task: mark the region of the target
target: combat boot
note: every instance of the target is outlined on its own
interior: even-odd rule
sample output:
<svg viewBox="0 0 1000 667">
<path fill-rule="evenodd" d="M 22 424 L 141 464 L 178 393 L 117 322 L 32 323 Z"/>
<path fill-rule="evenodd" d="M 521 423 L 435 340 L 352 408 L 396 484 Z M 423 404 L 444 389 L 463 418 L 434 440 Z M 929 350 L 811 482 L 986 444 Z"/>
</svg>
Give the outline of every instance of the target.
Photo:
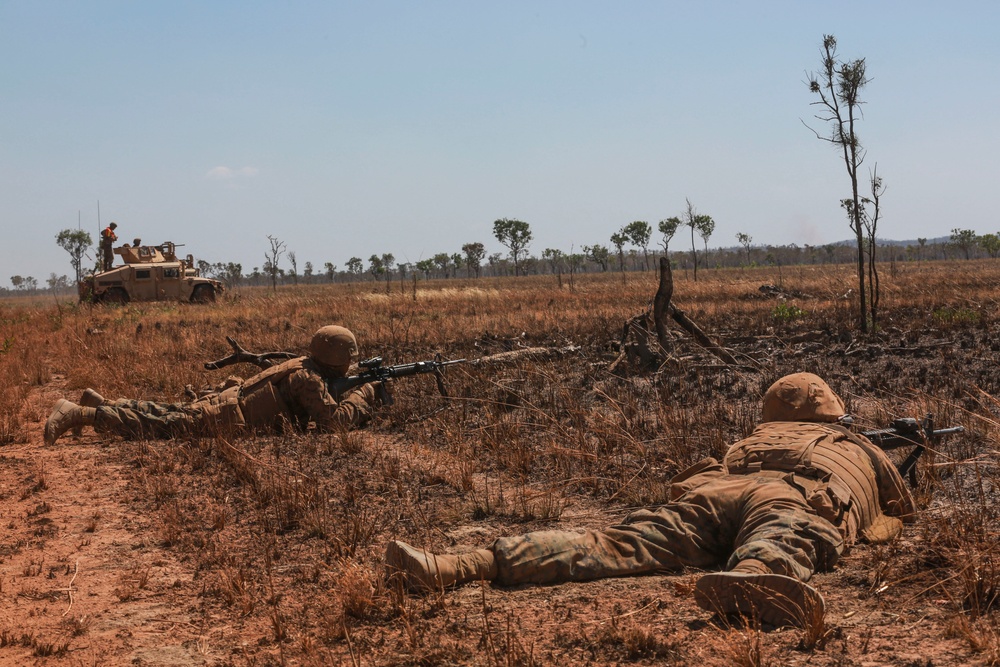
<svg viewBox="0 0 1000 667">
<path fill-rule="evenodd" d="M 779 574 L 732 571 L 706 574 L 697 581 L 695 588 L 695 600 L 702 609 L 722 615 L 735 615 L 758 622 L 762 625 L 777 627 L 789 626 L 806 627 L 822 622 L 825 608 L 824 601 L 820 593 L 800 580 Z"/>
<path fill-rule="evenodd" d="M 84 390 L 79 401 L 79 405 L 83 407 L 98 408 L 106 402 L 103 396 L 91 388 L 88 388 Z"/>
<path fill-rule="evenodd" d="M 96 409 L 87 407 L 82 407 L 64 399 L 60 399 L 46 422 L 44 429 L 44 440 L 46 445 L 53 445 L 59 437 L 71 428 L 77 428 L 88 425 L 93 426 L 96 416 Z"/>
<path fill-rule="evenodd" d="M 427 592 L 444 589 L 479 580 L 494 580 L 497 575 L 497 567 L 493 552 L 487 549 L 456 555 L 437 555 L 427 551 L 418 549 L 399 541 L 392 541 L 387 546 L 385 560 L 389 574 L 401 573 L 408 589 L 415 592 Z"/>
</svg>

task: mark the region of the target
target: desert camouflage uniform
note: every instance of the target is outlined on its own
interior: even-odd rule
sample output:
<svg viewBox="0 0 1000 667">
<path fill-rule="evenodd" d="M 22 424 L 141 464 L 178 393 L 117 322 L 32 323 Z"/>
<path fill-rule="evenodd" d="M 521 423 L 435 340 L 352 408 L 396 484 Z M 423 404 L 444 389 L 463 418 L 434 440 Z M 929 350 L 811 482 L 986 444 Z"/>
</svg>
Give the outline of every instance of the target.
<svg viewBox="0 0 1000 667">
<path fill-rule="evenodd" d="M 724 465 L 709 458 L 677 476 L 672 482 L 670 502 L 659 508 L 631 513 L 620 526 L 583 532 L 543 531 L 498 540 L 493 544 L 499 584 L 552 583 L 668 571 L 689 567 L 775 573 L 807 581 L 815 571 L 830 569 L 858 536 L 876 543 L 894 538 L 901 530 L 900 518 L 911 520 L 914 505 L 901 479 L 884 453 L 866 440 L 836 425 L 811 422 L 769 422 L 759 425 L 752 435 L 729 448 Z"/>
<path fill-rule="evenodd" d="M 220 430 L 246 427 L 280 430 L 286 422 L 303 429 L 311 420 L 322 430 L 348 429 L 363 425 L 372 417 L 375 389 L 370 384 L 360 387 L 338 400 L 329 393 L 319 366 L 308 357 L 298 357 L 265 370 L 235 386 L 204 396 L 191 403 L 162 403 L 125 399 L 109 402 L 97 408 L 94 427 L 97 432 L 111 432 L 126 437 L 167 438 L 185 434 L 210 435 Z"/>
</svg>

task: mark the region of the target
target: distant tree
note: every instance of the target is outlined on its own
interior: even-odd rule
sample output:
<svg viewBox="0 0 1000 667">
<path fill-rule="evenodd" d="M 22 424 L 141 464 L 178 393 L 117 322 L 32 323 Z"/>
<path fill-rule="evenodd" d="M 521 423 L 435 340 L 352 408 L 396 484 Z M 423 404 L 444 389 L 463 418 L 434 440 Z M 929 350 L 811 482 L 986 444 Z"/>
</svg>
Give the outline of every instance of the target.
<svg viewBox="0 0 1000 667">
<path fill-rule="evenodd" d="M 1000 234 L 989 233 L 983 235 L 978 238 L 978 242 L 981 248 L 988 254 L 990 258 L 997 258 L 1000 254 Z"/>
<path fill-rule="evenodd" d="M 239 263 L 228 262 L 224 267 L 223 278 L 230 287 L 238 286 L 242 279 L 242 265 Z"/>
<path fill-rule="evenodd" d="M 546 248 L 542 253 L 542 259 L 548 263 L 553 274 L 557 273 L 561 273 L 561 270 L 565 256 L 561 250 L 549 248 Z"/>
<path fill-rule="evenodd" d="M 971 254 L 972 250 L 978 243 L 979 238 L 974 230 L 956 228 L 951 231 L 950 242 L 953 246 L 961 250 L 967 260 L 971 258 Z"/>
<path fill-rule="evenodd" d="M 927 242 L 927 238 L 917 238 L 918 246 L 918 261 L 922 260 L 923 250 L 925 247 Z"/>
<path fill-rule="evenodd" d="M 416 269 L 424 273 L 425 279 L 429 279 L 431 273 L 434 269 L 435 263 L 433 259 L 425 259 L 417 261 L 415 265 Z"/>
<path fill-rule="evenodd" d="M 632 244 L 638 248 L 642 249 L 644 258 L 644 270 L 648 270 L 648 247 L 652 231 L 651 227 L 646 221 L 635 221 L 625 226 L 622 230 Z"/>
<path fill-rule="evenodd" d="M 285 243 L 280 241 L 278 238 L 268 235 L 267 237 L 270 247 L 265 255 L 264 272 L 271 277 L 272 291 L 276 292 L 277 279 L 280 273 L 278 263 L 282 254 L 284 254 Z"/>
<path fill-rule="evenodd" d="M 385 268 L 381 258 L 378 255 L 372 254 L 369 259 L 369 267 L 368 271 L 376 281 L 385 273 Z"/>
<path fill-rule="evenodd" d="M 707 239 L 714 230 L 715 222 L 710 216 L 702 214 L 698 214 L 689 199 L 686 199 L 687 207 L 683 215 L 682 223 L 690 228 L 691 232 L 693 275 L 695 281 L 697 281 L 697 276 L 698 260 L 695 243 L 695 237 L 696 231 L 705 241 L 707 253 Z"/>
<path fill-rule="evenodd" d="M 437 253 L 432 258 L 432 260 L 445 279 L 449 276 L 449 270 L 451 262 L 451 256 L 447 253 Z"/>
<path fill-rule="evenodd" d="M 480 278 L 481 268 L 481 264 L 486 254 L 484 244 L 477 242 L 463 244 L 462 250 L 465 255 L 465 264 L 470 277 L 472 272 L 475 272 L 476 278 Z"/>
<path fill-rule="evenodd" d="M 32 292 L 37 289 L 37 280 L 31 276 L 26 276 L 24 280 L 25 289 Z"/>
<path fill-rule="evenodd" d="M 58 276 L 54 273 L 50 273 L 50 277 L 46 281 L 47 286 L 55 293 L 61 290 L 67 289 L 69 287 L 68 276 L 64 275 Z"/>
<path fill-rule="evenodd" d="M 751 256 L 752 238 L 750 235 L 740 232 L 736 234 L 737 241 L 743 246 L 746 253 L 747 260 L 746 263 L 748 267 L 751 263 Z"/>
<path fill-rule="evenodd" d="M 22 276 L 18 275 L 13 275 L 10 279 L 12 285 L 16 290 L 20 290 L 24 288 L 25 284 L 25 280 Z"/>
<path fill-rule="evenodd" d="M 350 274 L 356 277 L 360 277 L 364 270 L 363 265 L 363 261 L 358 257 L 351 257 L 346 264 L 347 269 Z"/>
<path fill-rule="evenodd" d="M 297 259 L 296 255 L 294 251 L 289 251 L 287 254 L 289 261 L 291 265 L 291 269 L 290 274 L 292 278 L 293 284 L 298 285 Z"/>
<path fill-rule="evenodd" d="M 311 282 L 314 274 L 314 268 L 312 262 L 306 261 L 304 267 L 303 276 L 306 280 L 307 283 Z"/>
<path fill-rule="evenodd" d="M 592 261 L 600 266 L 602 271 L 607 271 L 610 260 L 610 251 L 606 246 L 600 245 L 594 245 L 590 246 L 584 246 L 583 249 L 585 256 Z"/>
<path fill-rule="evenodd" d="M 627 235 L 623 229 L 611 235 L 610 240 L 613 246 L 614 246 L 619 257 L 620 270 L 623 274 L 623 280 L 624 278 L 624 246 L 629 240 Z"/>
<path fill-rule="evenodd" d="M 383 253 L 380 258 L 384 269 L 386 281 L 390 280 L 395 266 L 395 256 L 391 253 Z"/>
<path fill-rule="evenodd" d="M 811 104 L 822 110 L 814 117 L 830 126 L 829 134 L 821 134 L 813 129 L 816 137 L 831 144 L 840 152 L 850 179 L 852 195 L 847 206 L 842 203 L 849 216 L 851 230 L 855 233 L 857 248 L 858 295 L 860 308 L 859 324 L 862 333 L 869 332 L 869 294 L 866 288 L 865 253 L 865 241 L 863 217 L 864 208 L 859 190 L 859 168 L 865 158 L 865 151 L 856 132 L 855 125 L 861 114 L 860 108 L 863 103 L 859 95 L 869 81 L 866 74 L 866 63 L 864 58 L 845 62 L 840 60 L 837 51 L 837 41 L 833 35 L 824 35 L 821 56 L 822 65 L 819 73 L 810 73 L 808 82 L 809 90 L 819 98 Z"/>
<path fill-rule="evenodd" d="M 698 235 L 703 239 L 705 255 L 704 255 L 706 264 L 708 261 L 708 241 L 714 231 L 716 224 L 712 218 L 706 215 L 702 217 L 698 226 Z"/>
<path fill-rule="evenodd" d="M 325 262 L 324 265 L 325 274 L 330 282 L 333 282 L 335 278 L 337 267 L 338 266 L 330 262 Z"/>
<path fill-rule="evenodd" d="M 397 264 L 396 268 L 400 275 L 401 280 L 405 279 L 410 269 L 410 263 L 404 262 Z"/>
<path fill-rule="evenodd" d="M 59 246 L 68 252 L 71 258 L 71 264 L 75 272 L 76 282 L 79 283 L 81 278 L 81 265 L 82 259 L 92 242 L 90 234 L 82 230 L 65 229 L 59 232 L 56 236 L 56 241 Z"/>
<path fill-rule="evenodd" d="M 663 247 L 664 254 L 667 253 L 669 243 L 682 223 L 679 217 L 674 216 L 660 221 L 658 225 L 658 228 L 663 238 L 661 242 Z"/>
<path fill-rule="evenodd" d="M 493 253 L 488 256 L 488 263 L 494 276 L 499 276 L 502 269 L 504 271 L 506 267 L 503 259 L 501 253 Z"/>
<path fill-rule="evenodd" d="M 515 276 L 520 275 L 520 263 L 521 253 L 526 250 L 532 239 L 532 235 L 529 224 L 520 220 L 503 218 L 494 221 L 494 235 L 501 244 L 509 249 L 514 264 Z"/>
</svg>

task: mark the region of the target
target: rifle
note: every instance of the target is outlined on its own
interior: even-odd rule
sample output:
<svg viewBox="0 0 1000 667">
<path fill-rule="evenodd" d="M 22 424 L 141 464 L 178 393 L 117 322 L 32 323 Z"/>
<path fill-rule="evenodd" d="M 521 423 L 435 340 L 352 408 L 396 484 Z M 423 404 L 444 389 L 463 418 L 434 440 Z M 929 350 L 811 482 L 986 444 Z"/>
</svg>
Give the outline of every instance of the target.
<svg viewBox="0 0 1000 667">
<path fill-rule="evenodd" d="M 898 418 L 893 420 L 888 428 L 864 431 L 861 434 L 885 451 L 910 446 L 914 447 L 896 469 L 902 478 L 908 476 L 911 486 L 916 487 L 916 462 L 928 446 L 935 446 L 940 439 L 945 436 L 964 432 L 964 427 L 957 426 L 940 429 L 934 429 L 934 416 L 928 412 L 921 421 L 911 418 Z"/>
<path fill-rule="evenodd" d="M 447 366 L 460 363 L 465 363 L 466 359 L 442 361 L 439 354 L 434 360 L 416 362 L 392 366 L 384 366 L 382 357 L 376 357 L 359 362 L 359 366 L 365 370 L 356 375 L 337 378 L 330 378 L 326 380 L 328 391 L 336 398 L 355 388 L 371 382 L 383 383 L 387 380 L 419 374 L 428 373 L 434 373 L 438 389 L 442 396 L 448 395 L 443 382 L 443 371 Z M 393 401 L 392 396 L 385 389 L 383 384 L 377 384 L 378 395 L 384 405 L 391 405 Z"/>
</svg>

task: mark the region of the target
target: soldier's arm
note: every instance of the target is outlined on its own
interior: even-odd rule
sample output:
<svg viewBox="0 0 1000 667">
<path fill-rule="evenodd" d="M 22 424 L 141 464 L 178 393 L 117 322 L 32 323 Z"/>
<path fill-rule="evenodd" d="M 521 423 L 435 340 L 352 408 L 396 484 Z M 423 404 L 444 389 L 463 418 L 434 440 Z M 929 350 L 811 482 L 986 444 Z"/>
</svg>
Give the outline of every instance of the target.
<svg viewBox="0 0 1000 667">
<path fill-rule="evenodd" d="M 912 497 L 903 479 L 899 474 L 895 466 L 882 449 L 872 443 L 862 436 L 857 436 L 855 442 L 863 447 L 870 459 L 877 477 L 880 506 L 887 515 L 900 517 L 906 523 L 914 522 L 916 508 Z"/>
<path fill-rule="evenodd" d="M 321 430 L 349 429 L 361 426 L 369 421 L 373 413 L 376 400 L 374 387 L 369 383 L 350 392 L 337 401 L 327 390 L 325 382 L 319 374 L 303 369 L 289 376 L 289 399 L 303 409 Z"/>
</svg>

